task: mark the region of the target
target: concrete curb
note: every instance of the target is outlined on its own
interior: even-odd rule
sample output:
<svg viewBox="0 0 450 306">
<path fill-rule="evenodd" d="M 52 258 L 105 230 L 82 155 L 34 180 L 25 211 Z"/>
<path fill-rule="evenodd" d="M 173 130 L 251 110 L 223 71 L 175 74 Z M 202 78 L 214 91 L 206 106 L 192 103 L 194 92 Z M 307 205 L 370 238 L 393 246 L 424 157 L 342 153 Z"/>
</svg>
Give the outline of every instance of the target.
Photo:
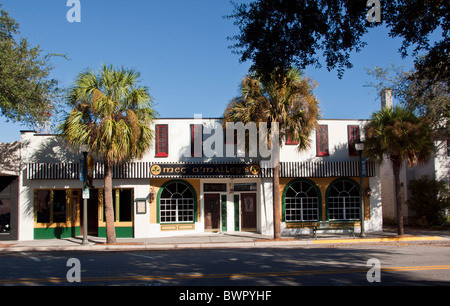
<svg viewBox="0 0 450 306">
<path fill-rule="evenodd" d="M 212 249 L 235 248 L 268 248 L 306 246 L 333 244 L 353 244 L 366 243 L 389 242 L 396 242 L 445 241 L 450 239 L 434 236 L 410 236 L 408 237 L 392 237 L 370 238 L 336 239 L 301 240 L 267 241 L 227 242 L 177 243 L 158 244 L 152 243 L 130 244 L 117 244 L 113 245 L 99 244 L 91 244 L 86 246 L 80 245 L 74 245 L 30 246 L 21 246 L 5 245 L 4 248 L 0 242 L 0 253 L 21 252 L 42 252 L 59 251 L 63 252 L 68 251 L 92 251 L 96 252 L 113 251 L 134 251 L 167 250 L 198 249 Z"/>
<path fill-rule="evenodd" d="M 314 244 L 347 243 L 361 243 L 382 242 L 387 242 L 422 241 L 436 241 L 443 240 L 445 239 L 440 237 L 434 236 L 429 236 L 425 237 L 419 236 L 414 236 L 412 237 L 397 237 L 375 238 L 365 238 L 345 239 L 341 239 L 319 240 L 314 240 L 313 243 Z"/>
</svg>

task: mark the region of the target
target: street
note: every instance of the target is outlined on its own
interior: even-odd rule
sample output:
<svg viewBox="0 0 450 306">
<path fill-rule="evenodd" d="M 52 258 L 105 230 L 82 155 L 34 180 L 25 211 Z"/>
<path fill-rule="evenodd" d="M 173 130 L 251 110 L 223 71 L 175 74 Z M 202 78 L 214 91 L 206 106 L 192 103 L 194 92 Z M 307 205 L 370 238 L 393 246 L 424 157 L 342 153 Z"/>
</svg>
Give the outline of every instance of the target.
<svg viewBox="0 0 450 306">
<path fill-rule="evenodd" d="M 400 285 L 450 285 L 450 263 L 449 242 L 426 243 L 382 243 L 303 247 L 234 249 L 203 249 L 164 251 L 98 252 L 26 252 L 0 254 L 0 286 L 20 285 L 24 286 L 43 285 L 97 286 L 102 285 L 165 286 L 313 286 L 321 285 L 336 286 L 361 285 L 373 286 Z M 74 263 L 68 262 L 70 258 L 75 259 Z"/>
</svg>

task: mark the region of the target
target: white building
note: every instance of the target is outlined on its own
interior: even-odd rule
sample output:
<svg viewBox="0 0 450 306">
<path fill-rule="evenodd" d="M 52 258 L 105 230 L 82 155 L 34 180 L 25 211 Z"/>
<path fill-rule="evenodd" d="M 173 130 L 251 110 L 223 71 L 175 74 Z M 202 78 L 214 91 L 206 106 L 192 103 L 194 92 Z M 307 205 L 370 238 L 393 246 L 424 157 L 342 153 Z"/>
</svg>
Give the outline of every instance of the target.
<svg viewBox="0 0 450 306">
<path fill-rule="evenodd" d="M 142 159 L 119 165 L 114 168 L 113 180 L 116 236 L 140 238 L 214 231 L 232 232 L 239 231 L 252 231 L 269 235 L 273 234 L 272 169 L 264 169 L 260 157 L 207 156 L 204 148 L 214 134 L 209 132 L 208 127 L 220 125 L 222 119 L 204 118 L 198 119 L 178 118 L 174 119 L 158 119 L 153 127 L 156 136 L 154 148 Z M 299 153 L 294 143 L 287 142 L 281 147 L 280 158 L 281 227 L 283 235 L 310 234 L 317 221 L 326 220 L 334 223 L 354 221 L 358 232 L 360 225 L 359 156 L 353 147 L 366 121 L 362 120 L 320 120 L 318 129 L 312 136 L 312 145 L 309 150 Z M 2 185 L 11 186 L 6 196 L 11 203 L 10 216 L 11 229 L 0 237 L 27 240 L 47 238 L 61 238 L 80 235 L 82 231 L 82 183 L 80 179 L 80 167 L 83 157 L 81 153 L 68 150 L 57 135 L 41 135 L 31 131 L 22 131 L 20 143 L 16 143 L 15 158 L 16 172 L 2 171 Z M 365 231 L 370 232 L 382 230 L 381 186 L 378 166 L 368 161 L 363 182 Z M 106 233 L 103 208 L 103 166 L 100 160 L 92 163 L 93 186 L 88 203 L 88 234 L 104 237 Z M 224 152 L 235 147 L 235 140 L 216 144 Z M 204 147 L 195 148 L 194 140 L 200 134 Z"/>
</svg>

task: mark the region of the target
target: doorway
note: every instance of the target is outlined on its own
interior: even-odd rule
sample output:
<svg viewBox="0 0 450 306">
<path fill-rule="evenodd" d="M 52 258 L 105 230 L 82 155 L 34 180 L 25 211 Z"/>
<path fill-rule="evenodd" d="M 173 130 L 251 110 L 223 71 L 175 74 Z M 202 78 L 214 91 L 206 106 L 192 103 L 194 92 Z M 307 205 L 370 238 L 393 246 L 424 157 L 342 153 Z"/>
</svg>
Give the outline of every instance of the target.
<svg viewBox="0 0 450 306">
<path fill-rule="evenodd" d="M 87 201 L 87 208 L 88 216 L 87 214 L 88 222 L 88 235 L 94 236 L 98 236 L 99 208 L 99 194 L 98 189 L 90 189 L 90 197 Z M 81 215 L 81 225 L 82 223 L 83 225 L 83 216 L 84 212 L 83 207 L 83 200 L 84 202 L 83 198 L 80 206 L 81 208 L 80 217 Z M 84 225 L 81 226 L 81 234 L 83 234 Z"/>
<path fill-rule="evenodd" d="M 257 231 L 257 225 L 256 202 L 256 193 L 242 193 L 241 196 L 241 231 Z"/>
<path fill-rule="evenodd" d="M 205 223 L 205 230 L 210 231 L 219 231 L 220 225 L 220 194 L 205 194 L 204 197 L 204 201 Z"/>
</svg>

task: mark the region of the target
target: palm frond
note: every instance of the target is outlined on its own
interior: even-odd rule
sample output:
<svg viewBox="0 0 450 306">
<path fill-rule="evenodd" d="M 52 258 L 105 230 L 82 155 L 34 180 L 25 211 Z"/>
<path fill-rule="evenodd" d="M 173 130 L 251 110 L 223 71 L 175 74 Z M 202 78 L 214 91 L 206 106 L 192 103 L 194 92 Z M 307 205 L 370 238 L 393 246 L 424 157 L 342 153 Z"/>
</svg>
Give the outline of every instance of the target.
<svg viewBox="0 0 450 306">
<path fill-rule="evenodd" d="M 365 128 L 365 154 L 381 163 L 385 155 L 393 162 L 401 163 L 404 159 L 409 166 L 425 163 L 429 158 L 434 150 L 434 144 L 432 134 L 431 125 L 429 121 L 423 117 L 418 117 L 410 110 L 400 106 L 397 106 L 392 108 L 386 107 L 372 115 L 371 119 Z"/>
<path fill-rule="evenodd" d="M 69 91 L 66 101 L 74 108 L 64 119 L 63 123 L 59 127 L 61 134 L 72 147 L 76 148 L 84 144 L 88 144 L 92 152 L 111 163 L 117 163 L 141 156 L 152 147 L 153 132 L 149 127 L 157 115 L 153 108 L 153 100 L 147 87 L 138 85 L 140 73 L 134 70 L 121 68 L 117 69 L 112 66 L 103 66 L 98 75 L 90 70 L 80 73 L 77 78 L 74 85 Z"/>
<path fill-rule="evenodd" d="M 299 142 L 298 150 L 302 150 L 307 149 L 311 143 L 309 136 L 316 127 L 318 118 L 320 113 L 318 102 L 312 92 L 315 85 L 310 79 L 306 79 L 301 71 L 297 69 L 291 69 L 285 74 L 281 74 L 275 71 L 272 76 L 264 78 L 265 82 L 253 75 L 246 76 L 242 81 L 240 87 L 240 96 L 232 100 L 228 105 L 224 114 L 224 124 L 227 122 L 242 122 L 244 123 L 253 122 L 257 123 L 262 122 L 278 122 L 280 130 L 280 143 L 281 145 L 288 136 L 294 141 Z"/>
</svg>

